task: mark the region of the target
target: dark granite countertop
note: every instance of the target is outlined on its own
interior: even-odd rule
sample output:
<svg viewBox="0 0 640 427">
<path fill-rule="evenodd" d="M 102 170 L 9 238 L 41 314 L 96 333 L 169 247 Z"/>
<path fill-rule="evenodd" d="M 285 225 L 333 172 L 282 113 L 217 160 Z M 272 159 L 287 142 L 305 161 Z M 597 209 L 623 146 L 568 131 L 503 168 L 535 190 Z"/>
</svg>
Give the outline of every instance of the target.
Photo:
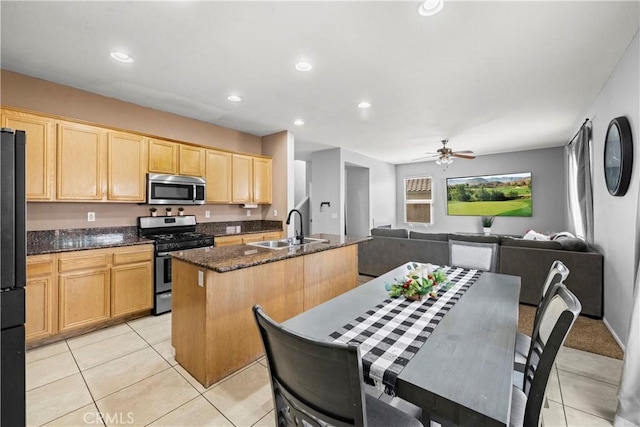
<svg viewBox="0 0 640 427">
<path fill-rule="evenodd" d="M 31 231 L 27 232 L 27 255 L 34 255 L 84 250 L 136 245 L 153 244 L 152 240 L 141 238 L 137 236 L 137 227 L 133 226 L 131 227 L 118 227 L 98 228 L 55 230 Z"/>
<path fill-rule="evenodd" d="M 299 256 L 307 255 L 344 246 L 357 244 L 364 241 L 371 240 L 371 237 L 356 237 L 327 234 L 316 234 L 307 237 L 325 239 L 325 243 L 313 243 L 282 249 L 270 249 L 249 245 L 242 245 L 202 248 L 174 252 L 170 253 L 174 258 L 220 273 L 246 268 Z"/>
<path fill-rule="evenodd" d="M 138 226 L 121 226 L 115 227 L 32 231 L 27 231 L 27 255 L 33 255 L 115 247 L 148 244 L 153 244 L 152 240 L 138 237 Z M 273 231 L 282 231 L 282 221 L 256 220 L 252 221 L 235 221 L 200 223 L 196 225 L 196 231 L 201 233 L 219 237 L 223 236 L 261 233 Z M 240 232 L 227 234 L 227 227 L 240 227 Z"/>
</svg>

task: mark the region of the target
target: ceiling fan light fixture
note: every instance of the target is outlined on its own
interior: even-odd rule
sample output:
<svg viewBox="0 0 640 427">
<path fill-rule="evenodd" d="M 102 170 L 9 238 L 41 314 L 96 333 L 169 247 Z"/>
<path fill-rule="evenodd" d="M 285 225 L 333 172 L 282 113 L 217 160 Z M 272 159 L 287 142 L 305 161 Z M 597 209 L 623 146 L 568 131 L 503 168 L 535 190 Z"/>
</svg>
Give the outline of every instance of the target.
<svg viewBox="0 0 640 427">
<path fill-rule="evenodd" d="M 232 102 L 238 102 L 242 101 L 242 98 L 240 96 L 236 95 L 229 95 L 228 97 L 227 95 L 227 100 L 231 101 Z"/>
<path fill-rule="evenodd" d="M 443 0 L 427 0 L 422 2 L 418 9 L 418 13 L 422 16 L 432 16 L 436 14 L 442 10 L 443 6 Z"/>
<path fill-rule="evenodd" d="M 363 101 L 358 104 L 358 107 L 362 109 L 366 109 L 371 107 L 371 103 L 367 102 L 368 101 Z"/>
</svg>

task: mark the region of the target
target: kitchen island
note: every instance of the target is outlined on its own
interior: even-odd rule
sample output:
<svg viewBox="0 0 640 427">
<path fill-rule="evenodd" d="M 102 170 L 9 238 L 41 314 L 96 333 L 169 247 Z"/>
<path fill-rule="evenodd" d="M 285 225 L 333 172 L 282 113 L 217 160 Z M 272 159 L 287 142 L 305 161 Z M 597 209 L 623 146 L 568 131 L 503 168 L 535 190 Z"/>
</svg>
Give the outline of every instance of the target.
<svg viewBox="0 0 640 427">
<path fill-rule="evenodd" d="M 173 304 L 172 309 L 172 344 L 176 352 L 176 361 L 201 383 L 207 387 L 261 357 L 263 350 L 251 308 L 259 303 L 274 320 L 281 322 L 356 287 L 358 274 L 357 244 L 371 238 L 318 234 L 312 237 L 323 241 L 278 249 L 269 249 L 257 246 L 241 245 L 217 248 L 202 248 L 172 253 Z"/>
</svg>

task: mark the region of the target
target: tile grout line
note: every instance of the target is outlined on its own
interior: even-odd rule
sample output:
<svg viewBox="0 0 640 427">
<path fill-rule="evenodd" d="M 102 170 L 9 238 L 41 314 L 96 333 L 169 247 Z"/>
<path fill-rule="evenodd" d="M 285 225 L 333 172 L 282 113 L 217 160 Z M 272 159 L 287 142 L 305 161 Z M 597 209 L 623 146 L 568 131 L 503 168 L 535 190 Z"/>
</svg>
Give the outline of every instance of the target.
<svg viewBox="0 0 640 427">
<path fill-rule="evenodd" d="M 89 387 L 85 379 L 81 369 L 72 350 L 69 345 L 66 339 L 64 341 L 77 367 L 82 379 L 86 389 L 89 394 L 93 404 L 97 409 L 97 404 Z M 53 420 L 48 421 L 43 424 L 44 425 L 63 417 L 82 408 L 81 406 L 58 417 Z M 106 427 L 106 424 L 104 420 L 100 411 L 98 409 L 98 414 L 102 423 L 103 427 Z M 87 406 L 86 404 L 82 406 Z"/>
<path fill-rule="evenodd" d="M 555 371 L 556 369 L 556 375 L 558 379 L 558 385 L 560 393 L 560 397 L 562 406 L 562 410 L 564 419 L 565 426 L 569 427 L 564 401 L 564 399 L 562 391 L 562 385 L 560 379 L 559 371 L 558 367 L 555 363 L 554 366 Z"/>
<path fill-rule="evenodd" d="M 97 340 L 97 341 L 76 347 L 75 349 L 79 349 L 98 343 L 105 341 L 109 339 L 117 337 L 133 331 L 133 327 L 132 329 L 126 322 L 124 323 L 119 325 L 115 325 L 116 327 L 122 325 L 126 325 L 129 327 L 130 331 L 128 331 L 102 339 Z M 89 332 L 88 334 L 82 335 L 64 340 L 68 347 L 70 351 L 74 351 L 73 350 L 68 343 L 69 339 L 73 340 L 73 339 L 82 337 L 90 334 Z M 111 328 L 109 327 L 105 327 L 107 328 L 100 329 L 96 331 L 94 331 L 91 333 L 105 331 Z"/>
<path fill-rule="evenodd" d="M 565 369 L 557 367 L 558 371 L 559 371 L 584 378 L 614 387 L 618 388 L 619 386 L 619 380 L 617 384 L 616 384 L 596 378 L 592 377 L 579 373 L 578 373 Z"/>
</svg>

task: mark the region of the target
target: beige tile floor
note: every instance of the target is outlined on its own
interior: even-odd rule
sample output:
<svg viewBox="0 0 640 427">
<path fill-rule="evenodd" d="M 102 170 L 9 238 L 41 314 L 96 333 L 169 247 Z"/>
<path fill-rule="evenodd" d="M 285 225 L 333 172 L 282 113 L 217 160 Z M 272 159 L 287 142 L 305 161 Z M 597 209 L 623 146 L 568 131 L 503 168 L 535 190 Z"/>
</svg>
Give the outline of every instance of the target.
<svg viewBox="0 0 640 427">
<path fill-rule="evenodd" d="M 176 363 L 170 340 L 171 313 L 156 317 L 147 317 L 27 352 L 27 425 L 32 426 L 123 426 L 275 426 L 267 369 L 264 361 L 256 362 L 237 373 L 206 389 Z M 611 426 L 616 406 L 616 393 L 621 371 L 621 361 L 564 347 L 560 353 L 548 387 L 549 408 L 544 410 L 545 426 Z"/>
</svg>

